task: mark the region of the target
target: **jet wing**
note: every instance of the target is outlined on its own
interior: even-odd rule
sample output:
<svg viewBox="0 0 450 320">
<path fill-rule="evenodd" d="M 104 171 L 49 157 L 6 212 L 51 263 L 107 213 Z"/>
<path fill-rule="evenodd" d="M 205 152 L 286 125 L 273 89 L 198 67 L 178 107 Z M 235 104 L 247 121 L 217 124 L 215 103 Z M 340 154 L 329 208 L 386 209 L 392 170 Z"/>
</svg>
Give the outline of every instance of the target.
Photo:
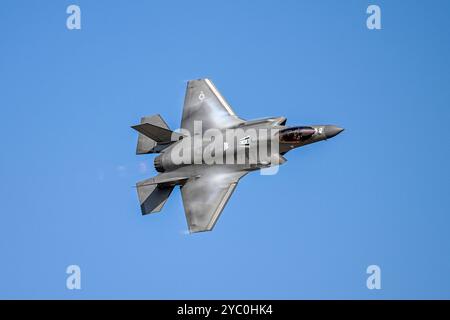
<svg viewBox="0 0 450 320">
<path fill-rule="evenodd" d="M 243 122 L 234 112 L 231 107 L 222 96 L 209 79 L 200 79 L 198 80 L 192 80 L 188 82 L 185 98 L 181 126 L 181 128 L 188 130 L 193 136 L 194 126 L 194 121 L 201 121 L 202 125 L 202 132 L 210 128 L 223 129 L 237 125 Z"/>
<path fill-rule="evenodd" d="M 185 213 L 190 233 L 212 230 L 221 213 L 234 190 L 240 178 L 244 176 L 248 172 L 222 172 L 212 169 L 211 172 L 207 172 L 199 177 L 191 178 L 181 187 L 181 191 Z"/>
</svg>

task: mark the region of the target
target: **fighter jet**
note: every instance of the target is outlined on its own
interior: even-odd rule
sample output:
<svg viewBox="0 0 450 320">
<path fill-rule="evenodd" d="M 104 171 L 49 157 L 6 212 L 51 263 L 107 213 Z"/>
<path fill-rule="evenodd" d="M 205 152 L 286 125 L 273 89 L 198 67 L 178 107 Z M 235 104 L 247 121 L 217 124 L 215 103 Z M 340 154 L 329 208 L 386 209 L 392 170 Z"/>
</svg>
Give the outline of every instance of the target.
<svg viewBox="0 0 450 320">
<path fill-rule="evenodd" d="M 136 183 L 141 210 L 143 215 L 161 211 L 176 185 L 180 187 L 186 218 L 190 233 L 211 231 L 241 178 L 251 171 L 277 167 L 287 161 L 284 155 L 292 149 L 331 138 L 341 133 L 344 129 L 333 125 L 285 126 L 287 119 L 283 117 L 273 117 L 247 121 L 239 117 L 209 79 L 188 80 L 180 129 L 173 132 L 159 114 L 141 118 L 141 123 L 131 127 L 139 132 L 136 154 L 159 154 L 154 159 L 154 166 L 159 175 Z"/>
</svg>

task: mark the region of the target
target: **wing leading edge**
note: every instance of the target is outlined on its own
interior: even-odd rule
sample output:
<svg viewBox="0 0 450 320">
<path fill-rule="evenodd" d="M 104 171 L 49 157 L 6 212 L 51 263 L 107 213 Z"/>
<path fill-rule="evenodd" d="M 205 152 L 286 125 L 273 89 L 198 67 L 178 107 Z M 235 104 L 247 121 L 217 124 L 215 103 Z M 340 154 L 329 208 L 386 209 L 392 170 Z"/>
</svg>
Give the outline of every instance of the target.
<svg viewBox="0 0 450 320">
<path fill-rule="evenodd" d="M 216 170 L 211 170 L 197 178 L 191 178 L 181 187 L 181 191 L 185 213 L 190 232 L 192 233 L 212 230 L 222 211 L 227 203 L 239 181 L 247 172 L 220 172 Z"/>
<path fill-rule="evenodd" d="M 238 125 L 244 121 L 238 117 L 227 102 L 209 79 L 188 80 L 181 124 L 181 128 L 188 130 L 192 135 L 194 128 L 194 121 L 201 121 L 203 131 L 211 128 L 222 129 Z"/>
</svg>

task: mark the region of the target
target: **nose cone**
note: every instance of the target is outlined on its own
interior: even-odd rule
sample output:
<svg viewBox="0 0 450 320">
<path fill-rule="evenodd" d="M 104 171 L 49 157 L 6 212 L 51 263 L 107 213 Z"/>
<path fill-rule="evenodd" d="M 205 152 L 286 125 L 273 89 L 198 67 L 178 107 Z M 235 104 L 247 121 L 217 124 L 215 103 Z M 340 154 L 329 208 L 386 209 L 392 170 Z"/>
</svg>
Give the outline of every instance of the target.
<svg viewBox="0 0 450 320">
<path fill-rule="evenodd" d="M 344 129 L 337 126 L 332 125 L 328 125 L 323 129 L 325 129 L 324 132 L 327 139 L 334 137 L 343 131 L 344 131 Z"/>
</svg>

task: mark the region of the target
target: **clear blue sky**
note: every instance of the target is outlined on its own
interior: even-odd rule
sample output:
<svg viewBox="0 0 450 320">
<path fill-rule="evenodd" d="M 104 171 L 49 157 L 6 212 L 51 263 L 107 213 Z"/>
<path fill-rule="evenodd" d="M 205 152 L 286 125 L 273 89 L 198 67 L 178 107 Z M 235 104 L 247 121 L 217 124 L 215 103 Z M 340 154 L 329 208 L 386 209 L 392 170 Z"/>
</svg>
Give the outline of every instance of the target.
<svg viewBox="0 0 450 320">
<path fill-rule="evenodd" d="M 450 298 L 450 205 L 449 200 L 450 46 L 449 1 L 110 1 L 13 1 L 0 2 L 0 105 L 1 109 L 0 206 L 0 298 L 319 298 Z M 290 125 L 330 123 L 346 127 L 346 132 L 331 140 L 293 151 L 276 176 L 249 175 L 241 181 L 212 233 L 188 235 L 179 189 L 173 193 L 162 213 L 141 217 L 134 183 L 153 175 L 152 156 L 135 156 L 136 134 L 130 127 L 142 116 L 161 113 L 172 129 L 179 127 L 186 80 L 209 76 L 241 117 L 247 119 L 269 116 L 286 116 Z M 373 2 L 382 8 L 382 31 L 371 31 L 366 28 L 366 7 Z M 82 291 L 66 290 L 66 266 L 77 263 L 82 269 Z M 66 7 L 75 2 L 82 10 L 82 30 L 69 31 L 66 27 Z M 382 269 L 382 290 L 366 289 L 366 268 L 375 263 Z"/>
</svg>

